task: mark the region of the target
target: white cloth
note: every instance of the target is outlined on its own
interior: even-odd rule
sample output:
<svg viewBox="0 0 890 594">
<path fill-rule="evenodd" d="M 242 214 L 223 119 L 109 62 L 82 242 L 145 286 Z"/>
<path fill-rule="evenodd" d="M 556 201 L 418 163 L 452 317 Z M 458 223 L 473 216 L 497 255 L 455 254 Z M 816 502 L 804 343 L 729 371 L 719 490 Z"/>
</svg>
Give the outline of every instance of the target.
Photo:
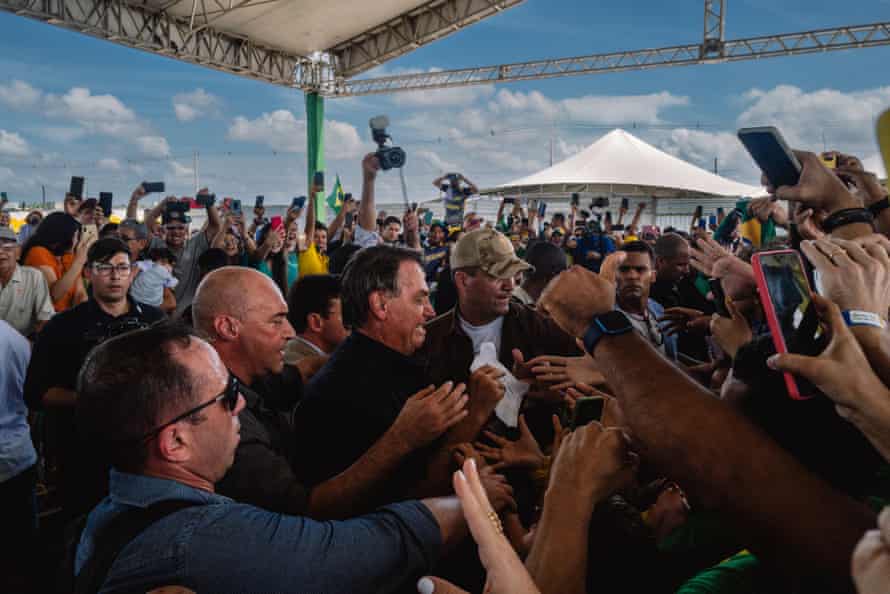
<svg viewBox="0 0 890 594">
<path fill-rule="evenodd" d="M 481 346 L 480 350 L 471 365 L 470 369 L 471 373 L 484 366 L 489 365 L 505 373 L 501 380 L 505 388 L 505 394 L 495 408 L 495 414 L 507 425 L 514 428 L 518 426 L 518 420 L 521 403 L 530 386 L 526 383 L 515 378 L 510 371 L 503 366 L 498 359 L 496 346 L 491 342 L 484 342 Z"/>
<path fill-rule="evenodd" d="M 496 353 L 500 351 L 502 329 L 503 325 L 503 315 L 489 323 L 481 326 L 474 326 L 467 322 L 458 313 L 458 320 L 461 328 L 464 332 L 472 341 L 475 356 L 480 353 L 481 346 L 486 342 L 490 342 L 494 344 Z"/>
<path fill-rule="evenodd" d="M 373 247 L 380 243 L 381 237 L 376 231 L 370 231 L 365 229 L 360 225 L 356 225 L 353 242 L 361 248 Z"/>
</svg>

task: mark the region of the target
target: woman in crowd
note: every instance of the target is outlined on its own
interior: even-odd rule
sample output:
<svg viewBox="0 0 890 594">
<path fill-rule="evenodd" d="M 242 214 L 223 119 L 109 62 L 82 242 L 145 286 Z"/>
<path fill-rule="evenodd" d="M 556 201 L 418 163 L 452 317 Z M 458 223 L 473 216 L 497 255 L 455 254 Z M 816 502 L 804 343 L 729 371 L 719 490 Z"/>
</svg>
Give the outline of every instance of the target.
<svg viewBox="0 0 890 594">
<path fill-rule="evenodd" d="M 70 215 L 60 212 L 55 212 L 48 215 L 39 225 L 22 250 L 21 264 L 34 267 L 41 271 L 46 279 L 55 310 L 61 312 L 87 300 L 85 288 L 81 279 L 89 248 L 96 239 L 95 236 L 80 237 L 81 224 Z"/>
</svg>

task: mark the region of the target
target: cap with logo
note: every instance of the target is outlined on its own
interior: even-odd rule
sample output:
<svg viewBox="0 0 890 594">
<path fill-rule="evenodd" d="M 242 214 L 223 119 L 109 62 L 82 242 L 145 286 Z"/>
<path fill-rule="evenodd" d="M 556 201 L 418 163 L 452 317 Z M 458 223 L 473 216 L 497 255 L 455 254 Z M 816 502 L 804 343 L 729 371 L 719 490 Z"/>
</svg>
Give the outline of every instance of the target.
<svg viewBox="0 0 890 594">
<path fill-rule="evenodd" d="M 504 279 L 511 278 L 519 272 L 533 270 L 533 266 L 516 256 L 513 246 L 509 239 L 503 234 L 491 229 L 480 229 L 469 232 L 462 236 L 452 249 L 450 261 L 452 271 L 464 268 L 476 267 L 497 278 Z"/>
<path fill-rule="evenodd" d="M 168 210 L 163 213 L 162 219 L 162 223 L 165 225 L 169 223 L 177 223 L 187 224 L 191 222 L 191 217 L 183 212 L 178 210 Z"/>
</svg>

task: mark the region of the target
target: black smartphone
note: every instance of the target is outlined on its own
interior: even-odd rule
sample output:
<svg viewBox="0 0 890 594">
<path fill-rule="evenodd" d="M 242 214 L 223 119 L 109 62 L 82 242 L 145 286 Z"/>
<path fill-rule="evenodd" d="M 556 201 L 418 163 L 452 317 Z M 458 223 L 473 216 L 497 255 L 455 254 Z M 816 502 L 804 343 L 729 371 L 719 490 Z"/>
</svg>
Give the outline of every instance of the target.
<svg viewBox="0 0 890 594">
<path fill-rule="evenodd" d="M 69 193 L 75 196 L 80 199 L 83 199 L 84 181 L 84 177 L 78 176 L 72 176 L 70 182 Z"/>
<path fill-rule="evenodd" d="M 215 194 L 197 194 L 195 198 L 196 203 L 201 206 L 205 208 L 212 207 L 215 203 Z M 235 212 L 240 212 L 241 209 L 240 204 L 241 204 L 240 200 L 232 200 L 232 210 Z M 236 201 L 238 204 L 237 209 L 235 206 Z"/>
<path fill-rule="evenodd" d="M 788 186 L 795 186 L 799 181 L 802 167 L 796 157 L 779 132 L 774 126 L 763 127 L 743 128 L 738 131 L 738 137 L 773 187 Z"/>
<path fill-rule="evenodd" d="M 576 207 L 580 205 L 580 195 L 577 193 L 572 193 L 571 198 L 571 206 L 575 206 Z"/>
<path fill-rule="evenodd" d="M 707 230 L 707 225 L 708 221 L 707 220 L 703 218 L 699 218 L 698 223 L 698 228 L 703 230 Z"/>
<path fill-rule="evenodd" d="M 515 198 L 511 197 L 504 197 L 503 200 L 504 204 L 515 204 Z"/>
<path fill-rule="evenodd" d="M 538 208 L 538 213 L 539 217 L 543 218 L 546 215 L 547 205 L 545 202 L 540 202 Z"/>
<path fill-rule="evenodd" d="M 233 199 L 231 203 L 231 211 L 235 213 L 241 213 L 242 211 L 242 201 L 239 199 Z"/>
<path fill-rule="evenodd" d="M 731 315 L 726 306 L 726 296 L 721 283 L 721 279 L 710 279 L 709 284 L 710 290 L 713 296 L 716 313 L 722 317 L 730 318 Z"/>
<path fill-rule="evenodd" d="M 344 202 L 348 202 L 353 201 L 353 195 L 350 193 L 345 193 L 344 196 Z"/>
<path fill-rule="evenodd" d="M 262 208 L 264 205 L 264 196 L 260 195 L 257 195 L 255 199 L 255 203 L 254 208 Z"/>
<path fill-rule="evenodd" d="M 601 397 L 583 397 L 576 400 L 573 414 L 571 415 L 570 428 L 574 430 L 578 427 L 584 426 L 593 421 L 601 421 L 605 400 Z"/>
<path fill-rule="evenodd" d="M 710 215 L 708 218 L 708 225 L 712 227 L 716 227 L 718 223 L 718 219 L 717 215 Z"/>
<path fill-rule="evenodd" d="M 346 227 L 350 227 L 352 225 L 354 217 L 354 213 L 350 212 L 347 212 L 345 218 L 345 225 Z"/>
<path fill-rule="evenodd" d="M 103 211 L 103 215 L 107 218 L 111 216 L 112 208 L 113 194 L 109 192 L 100 192 L 99 197 L 99 204 Z"/>
<path fill-rule="evenodd" d="M 142 186 L 145 193 L 161 193 L 165 191 L 165 182 L 143 182 Z"/>
<path fill-rule="evenodd" d="M 316 171 L 314 175 L 313 181 L 314 185 L 320 188 L 324 187 L 324 171 Z"/>
<path fill-rule="evenodd" d="M 613 224 L 611 227 L 612 231 L 624 231 L 625 229 L 625 225 L 623 224 Z"/>
<path fill-rule="evenodd" d="M 701 219 L 703 215 L 703 206 L 700 205 L 695 208 L 694 215 L 695 219 Z"/>
<path fill-rule="evenodd" d="M 7 201 L 8 201 L 7 193 L 5 192 L 0 192 L 0 201 L 6 202 Z"/>
<path fill-rule="evenodd" d="M 627 198 L 622 198 L 621 200 L 621 204 L 620 208 L 624 210 L 628 210 L 629 208 L 629 199 Z"/>
<path fill-rule="evenodd" d="M 610 224 L 611 224 L 612 220 L 611 212 L 610 211 L 606 211 L 605 214 L 605 221 Z"/>
<path fill-rule="evenodd" d="M 306 201 L 306 196 L 299 196 L 292 199 L 291 209 L 300 209 L 304 208 Z"/>
</svg>

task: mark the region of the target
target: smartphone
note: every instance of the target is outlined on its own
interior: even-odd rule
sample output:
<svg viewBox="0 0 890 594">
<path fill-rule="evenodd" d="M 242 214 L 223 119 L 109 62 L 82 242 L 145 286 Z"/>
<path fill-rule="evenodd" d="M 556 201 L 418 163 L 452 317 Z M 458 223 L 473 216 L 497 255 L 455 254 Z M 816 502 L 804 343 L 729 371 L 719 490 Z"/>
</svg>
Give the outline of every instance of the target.
<svg viewBox="0 0 890 594">
<path fill-rule="evenodd" d="M 410 211 L 412 212 L 416 212 L 418 207 L 418 203 L 416 202 L 412 202 L 410 205 Z"/>
<path fill-rule="evenodd" d="M 697 219 L 701 219 L 703 215 L 703 207 L 700 205 L 695 208 L 694 214 L 694 218 Z"/>
<path fill-rule="evenodd" d="M 706 230 L 708 221 L 707 220 L 703 218 L 699 218 L 698 223 L 698 227 L 699 229 Z"/>
<path fill-rule="evenodd" d="M 264 205 L 264 196 L 262 195 L 257 195 L 255 199 L 255 203 L 254 208 L 262 208 Z"/>
<path fill-rule="evenodd" d="M 503 203 L 506 204 L 515 204 L 515 198 L 511 197 L 504 197 L 503 199 Z"/>
<path fill-rule="evenodd" d="M 802 167 L 796 157 L 779 132 L 774 126 L 763 127 L 745 128 L 738 130 L 738 137 L 773 187 L 788 186 L 795 186 L 799 181 Z"/>
<path fill-rule="evenodd" d="M 7 201 L 8 201 L 7 193 L 5 192 L 0 192 L 0 201 L 6 202 Z"/>
<path fill-rule="evenodd" d="M 89 225 L 83 225 L 81 233 L 81 241 L 85 242 L 89 240 L 94 240 L 98 238 L 98 227 L 94 224 Z"/>
<path fill-rule="evenodd" d="M 546 214 L 547 204 L 544 202 L 540 202 L 538 206 L 538 213 L 539 217 L 543 218 Z"/>
<path fill-rule="evenodd" d="M 820 156 L 823 163 L 830 169 L 837 169 L 837 163 L 838 159 L 836 154 L 826 155 L 828 154 L 822 154 Z"/>
<path fill-rule="evenodd" d="M 316 171 L 314 175 L 313 181 L 314 185 L 320 188 L 324 187 L 324 171 Z"/>
<path fill-rule="evenodd" d="M 282 216 L 272 216 L 270 222 L 271 228 L 273 231 L 278 229 L 283 226 Z"/>
<path fill-rule="evenodd" d="M 102 209 L 104 216 L 107 218 L 111 216 L 112 208 L 113 194 L 109 192 L 100 192 L 99 197 L 99 204 Z"/>
<path fill-rule="evenodd" d="M 576 206 L 576 207 L 580 205 L 580 195 L 577 193 L 572 193 L 571 198 L 571 206 Z"/>
<path fill-rule="evenodd" d="M 161 193 L 165 191 L 165 182 L 143 182 L 142 184 L 143 190 L 147 193 Z"/>
<path fill-rule="evenodd" d="M 601 421 L 605 400 L 601 397 L 583 397 L 576 400 L 574 410 L 571 416 L 569 427 L 573 430 L 579 427 L 584 426 L 593 421 Z"/>
<path fill-rule="evenodd" d="M 629 199 L 627 198 L 622 198 L 620 208 L 623 210 L 629 210 Z"/>
<path fill-rule="evenodd" d="M 345 226 L 349 228 L 352 224 L 354 217 L 354 213 L 350 212 L 347 212 L 345 216 Z"/>
<path fill-rule="evenodd" d="M 291 204 L 291 209 L 300 209 L 304 208 L 306 201 L 306 197 L 304 196 L 294 197 Z"/>
<path fill-rule="evenodd" d="M 708 218 L 708 223 L 710 227 L 715 228 L 718 224 L 718 219 L 717 215 L 710 215 Z"/>
<path fill-rule="evenodd" d="M 755 253 L 752 258 L 752 265 L 760 297 L 777 353 L 800 353 L 806 341 L 812 341 L 818 330 L 818 319 L 813 323 L 816 313 L 811 304 L 811 290 L 803 263 L 798 252 L 791 250 L 777 250 Z M 796 400 L 802 400 L 811 398 L 815 390 L 810 384 L 785 371 L 784 378 L 789 397 Z"/>
<path fill-rule="evenodd" d="M 612 224 L 611 226 L 611 230 L 614 231 L 624 231 L 625 229 L 625 225 L 623 224 Z"/>
<path fill-rule="evenodd" d="M 242 203 L 240 199 L 233 199 L 231 203 L 231 209 L 233 213 L 241 213 L 242 211 Z M 215 198 L 215 197 L 216 196 L 212 195 L 211 196 Z"/>
<path fill-rule="evenodd" d="M 79 199 L 83 199 L 84 183 L 84 177 L 76 176 L 72 176 L 70 182 L 69 193 L 79 198 Z"/>
<path fill-rule="evenodd" d="M 353 195 L 350 193 L 345 193 L 344 196 L 344 202 L 348 202 L 353 201 Z"/>
<path fill-rule="evenodd" d="M 199 194 L 195 196 L 197 204 L 205 209 L 214 205 L 216 199 L 215 194 Z M 235 210 L 234 205 L 235 201 L 234 199 L 232 202 L 232 208 L 234 212 Z M 240 211 L 240 200 L 239 205 L 237 211 Z"/>
<path fill-rule="evenodd" d="M 726 306 L 726 296 L 720 279 L 711 279 L 707 282 L 709 283 L 710 291 L 713 295 L 715 308 L 717 314 L 722 317 L 731 318 L 731 315 Z"/>
</svg>

